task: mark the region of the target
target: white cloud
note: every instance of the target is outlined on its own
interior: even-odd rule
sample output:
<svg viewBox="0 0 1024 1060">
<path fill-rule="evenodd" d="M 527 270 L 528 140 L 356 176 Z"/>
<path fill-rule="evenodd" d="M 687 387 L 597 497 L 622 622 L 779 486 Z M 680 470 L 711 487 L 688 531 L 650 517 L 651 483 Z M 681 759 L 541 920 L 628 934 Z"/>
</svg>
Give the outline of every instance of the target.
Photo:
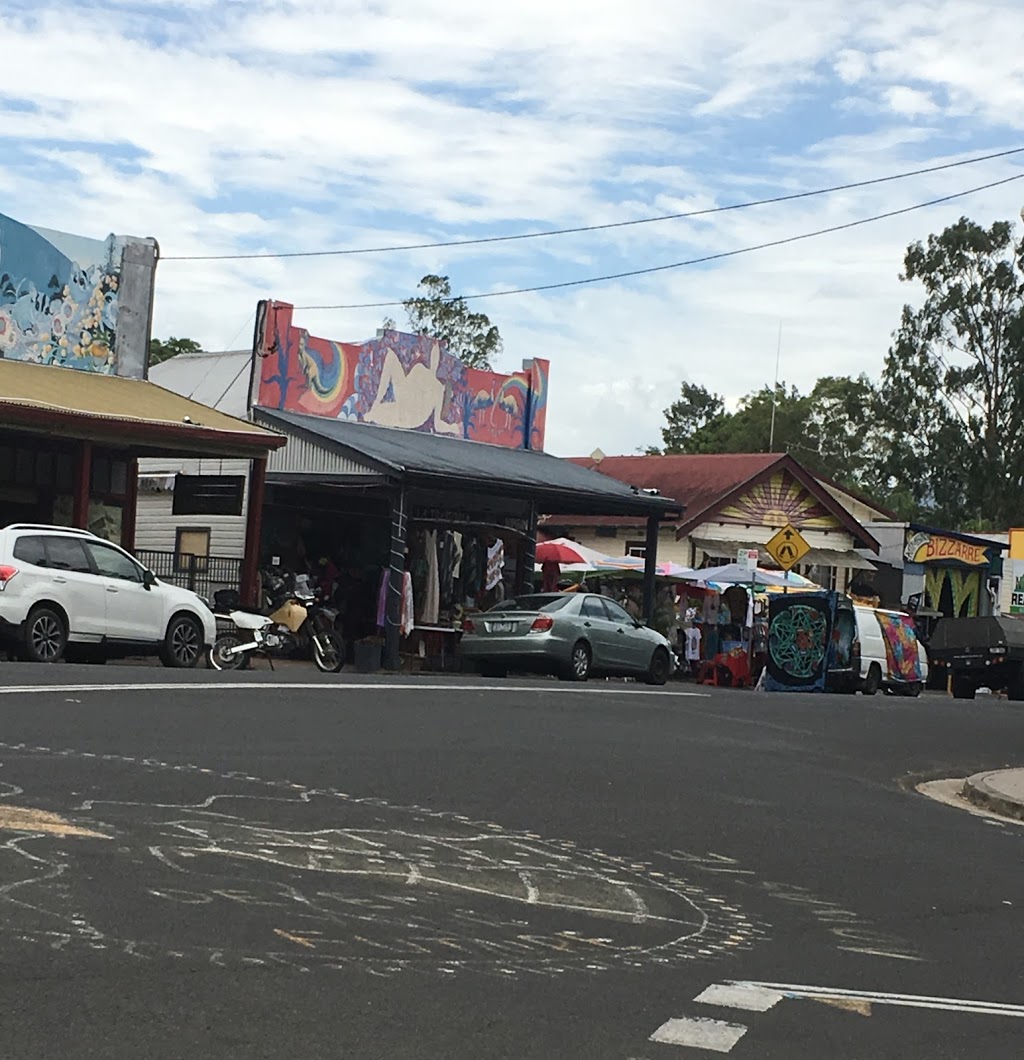
<svg viewBox="0 0 1024 1060">
<path fill-rule="evenodd" d="M 1013 145 L 1011 130 L 1024 107 L 1024 12 L 1016 0 L 929 0 L 893 5 L 883 0 L 717 0 L 637 0 L 626 6 L 571 0 L 469 5 L 440 0 L 265 0 L 140 3 L 43 0 L 29 17 L 0 16 L 6 63 L 0 106 L 6 149 L 0 157 L 0 210 L 33 223 L 99 236 L 113 230 L 157 237 L 165 255 L 383 245 L 614 221 L 712 206 L 872 177 Z M 734 398 L 771 381 L 778 322 L 784 321 L 782 376 L 806 389 L 823 372 L 877 372 L 908 291 L 897 282 L 904 247 L 966 213 L 982 221 L 1016 216 L 1024 191 L 1011 185 L 977 197 L 818 240 L 635 280 L 476 303 L 502 327 L 508 368 L 535 354 L 553 360 L 548 445 L 560 453 L 628 452 L 657 440 L 662 413 L 685 376 Z M 271 296 L 306 305 L 386 301 L 407 296 L 425 271 L 447 272 L 460 292 L 508 289 L 685 260 L 854 220 L 1010 175 L 1018 163 L 1006 161 L 795 203 L 564 238 L 359 257 L 160 264 L 155 332 L 194 336 L 210 348 L 244 344 L 257 298 Z M 302 324 L 334 338 L 365 338 L 391 309 L 301 313 Z"/>
</svg>

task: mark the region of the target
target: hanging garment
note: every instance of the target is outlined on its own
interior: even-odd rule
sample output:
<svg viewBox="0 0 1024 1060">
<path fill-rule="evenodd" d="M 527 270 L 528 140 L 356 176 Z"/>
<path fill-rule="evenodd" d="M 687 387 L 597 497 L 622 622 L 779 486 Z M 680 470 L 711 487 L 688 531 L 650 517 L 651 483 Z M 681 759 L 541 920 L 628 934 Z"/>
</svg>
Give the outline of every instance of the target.
<svg viewBox="0 0 1024 1060">
<path fill-rule="evenodd" d="M 384 568 L 381 573 L 378 591 L 376 626 L 383 630 L 386 626 L 386 615 L 387 597 L 390 575 L 390 569 Z"/>
<path fill-rule="evenodd" d="M 425 539 L 424 546 L 427 569 L 423 603 L 421 613 L 421 620 L 424 625 L 435 625 L 439 622 L 440 589 L 437 541 L 437 531 L 429 530 L 424 534 Z"/>
<path fill-rule="evenodd" d="M 462 580 L 463 542 L 463 535 L 457 531 L 452 533 L 453 549 L 453 559 L 452 563 L 453 577 L 456 581 Z"/>
<path fill-rule="evenodd" d="M 542 584 L 541 591 L 546 593 L 557 591 L 561 570 L 560 563 L 549 561 L 542 564 Z"/>
<path fill-rule="evenodd" d="M 700 648 L 702 636 L 701 631 L 695 627 L 691 627 L 685 630 L 686 645 L 685 652 L 687 662 L 698 662 L 701 658 L 701 653 Z"/>
<path fill-rule="evenodd" d="M 489 591 L 495 588 L 502 579 L 502 574 L 505 563 L 504 554 L 504 546 L 501 539 L 496 539 L 494 544 L 487 549 L 486 560 L 486 572 L 484 586 L 485 590 Z"/>
<path fill-rule="evenodd" d="M 450 607 L 453 602 L 454 590 L 454 546 L 453 535 L 451 531 L 446 530 L 438 532 L 438 554 L 440 597 L 441 607 Z"/>
<path fill-rule="evenodd" d="M 402 588 L 401 625 L 400 632 L 403 637 L 408 636 L 414 628 L 415 620 L 414 596 L 411 572 L 403 571 Z"/>
<path fill-rule="evenodd" d="M 474 598 L 478 596 L 481 588 L 482 576 L 481 564 L 482 551 L 479 539 L 474 536 L 467 536 L 463 540 L 464 549 L 462 563 L 462 587 L 465 598 Z"/>
</svg>

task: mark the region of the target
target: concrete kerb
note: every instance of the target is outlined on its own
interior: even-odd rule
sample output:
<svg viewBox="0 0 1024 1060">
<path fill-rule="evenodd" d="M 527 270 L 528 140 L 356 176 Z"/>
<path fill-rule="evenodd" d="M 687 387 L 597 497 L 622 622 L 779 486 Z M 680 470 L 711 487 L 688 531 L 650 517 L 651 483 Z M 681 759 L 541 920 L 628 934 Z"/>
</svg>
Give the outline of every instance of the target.
<svg viewBox="0 0 1024 1060">
<path fill-rule="evenodd" d="M 965 780 L 962 790 L 963 797 L 974 805 L 993 813 L 1024 821 L 1024 769 L 1004 769 L 972 775 Z"/>
</svg>

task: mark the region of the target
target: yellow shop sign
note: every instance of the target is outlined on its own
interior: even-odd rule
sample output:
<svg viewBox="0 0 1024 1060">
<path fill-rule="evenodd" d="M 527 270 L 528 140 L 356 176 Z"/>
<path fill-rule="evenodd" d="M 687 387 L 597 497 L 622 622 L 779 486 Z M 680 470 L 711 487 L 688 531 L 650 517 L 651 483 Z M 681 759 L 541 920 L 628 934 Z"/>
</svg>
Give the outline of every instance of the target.
<svg viewBox="0 0 1024 1060">
<path fill-rule="evenodd" d="M 904 556 L 907 561 L 917 563 L 932 563 L 957 562 L 969 566 L 987 566 L 990 561 L 986 551 L 988 546 L 971 544 L 954 538 L 924 533 L 917 533 L 910 538 L 904 551 Z"/>
</svg>

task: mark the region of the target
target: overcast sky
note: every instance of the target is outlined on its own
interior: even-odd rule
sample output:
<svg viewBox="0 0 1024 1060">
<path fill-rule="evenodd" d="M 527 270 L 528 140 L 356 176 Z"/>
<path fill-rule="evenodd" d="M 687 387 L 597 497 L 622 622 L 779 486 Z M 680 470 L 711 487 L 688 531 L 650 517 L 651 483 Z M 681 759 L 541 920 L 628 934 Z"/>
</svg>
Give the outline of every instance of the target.
<svg viewBox="0 0 1024 1060">
<path fill-rule="evenodd" d="M 523 0 L 502 4 L 447 0 L 108 0 L 38 1 L 29 15 L 0 14 L 4 75 L 0 89 L 0 211 L 25 222 L 103 238 L 109 232 L 157 237 L 164 255 L 320 250 L 468 238 L 618 221 L 752 200 L 860 180 L 1024 144 L 1024 7 L 1019 0 L 889 2 L 869 0 Z M 505 337 L 504 370 L 535 354 L 552 360 L 547 449 L 561 455 L 628 453 L 658 440 L 663 410 L 687 378 L 734 399 L 773 380 L 778 326 L 783 323 L 781 378 L 807 389 L 820 374 L 879 373 L 901 306 L 917 293 L 898 279 L 905 246 L 966 214 L 980 222 L 1019 218 L 1024 181 L 857 229 L 705 265 L 553 292 L 479 300 Z M 256 300 L 267 296 L 303 305 L 375 302 L 407 298 L 424 272 L 444 273 L 462 295 L 538 285 L 666 264 L 836 225 L 1024 173 L 1020 156 L 864 189 L 700 218 L 479 247 L 346 257 L 224 262 L 164 260 L 158 268 L 154 334 L 194 337 L 210 350 L 248 346 Z M 299 312 L 296 321 L 321 336 L 352 341 L 371 336 L 387 312 L 404 322 L 401 308 Z"/>
</svg>

